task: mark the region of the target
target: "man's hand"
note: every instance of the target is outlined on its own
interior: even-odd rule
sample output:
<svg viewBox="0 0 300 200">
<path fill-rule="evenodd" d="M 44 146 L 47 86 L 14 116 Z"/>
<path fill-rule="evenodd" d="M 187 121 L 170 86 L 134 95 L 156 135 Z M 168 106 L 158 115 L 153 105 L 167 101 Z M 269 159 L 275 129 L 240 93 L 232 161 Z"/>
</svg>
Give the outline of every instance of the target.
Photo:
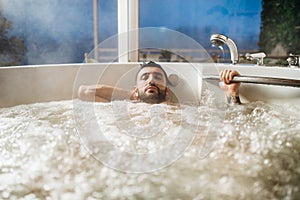
<svg viewBox="0 0 300 200">
<path fill-rule="evenodd" d="M 239 91 L 240 83 L 234 83 L 230 82 L 232 81 L 234 76 L 238 76 L 240 75 L 237 71 L 233 70 L 222 70 L 219 75 L 220 77 L 220 81 L 222 81 L 222 87 L 226 94 L 227 99 L 229 104 L 239 104 L 241 103 L 239 97 Z"/>
</svg>

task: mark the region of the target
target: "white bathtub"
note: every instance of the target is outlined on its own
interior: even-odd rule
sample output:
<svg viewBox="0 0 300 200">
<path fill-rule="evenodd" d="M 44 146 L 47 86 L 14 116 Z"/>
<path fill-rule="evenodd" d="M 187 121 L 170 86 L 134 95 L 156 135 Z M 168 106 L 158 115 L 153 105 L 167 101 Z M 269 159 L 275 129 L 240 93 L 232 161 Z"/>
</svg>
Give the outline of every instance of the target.
<svg viewBox="0 0 300 200">
<path fill-rule="evenodd" d="M 109 65 L 105 64 L 77 64 L 0 68 L 0 107 L 10 107 L 0 109 L 0 147 L 1 151 L 0 168 L 0 198 L 11 199 L 147 199 L 175 199 L 299 199 L 300 162 L 300 138 L 299 134 L 300 124 L 300 105 L 281 105 L 258 102 L 248 103 L 242 106 L 222 106 L 216 108 L 211 104 L 210 91 L 203 95 L 203 105 L 198 107 L 188 105 L 178 106 L 162 104 L 156 105 L 118 101 L 111 103 L 95 103 L 72 100 L 80 84 L 94 84 L 98 82 L 130 88 L 134 85 L 134 78 L 130 77 L 135 74 L 137 63 Z M 197 99 L 205 88 L 213 90 L 220 94 L 220 100 L 225 100 L 223 91 L 218 88 L 217 83 L 211 84 L 203 82 L 199 74 L 208 75 L 217 73 L 221 68 L 239 69 L 240 74 L 295 78 L 299 77 L 299 69 L 257 67 L 253 66 L 239 66 L 204 64 L 170 63 L 161 63 L 171 73 L 177 73 L 181 79 L 176 87 L 171 88 L 182 100 Z M 243 101 L 257 100 L 282 102 L 299 101 L 299 88 L 259 85 L 242 84 Z M 52 101 L 52 102 L 32 104 L 29 103 Z"/>
<path fill-rule="evenodd" d="M 113 64 L 101 63 L 87 64 L 73 64 L 51 65 L 22 66 L 16 67 L 0 67 L 0 83 L 1 87 L 0 94 L 0 107 L 7 107 L 22 104 L 71 99 L 77 95 L 76 92 L 80 84 L 95 84 L 99 81 L 102 83 L 116 85 L 118 86 L 123 85 L 128 88 L 134 85 L 134 77 L 130 80 L 129 76 L 133 75 L 139 63 L 115 63 Z M 166 68 L 168 73 L 174 73 L 178 74 L 182 82 L 172 89 L 184 99 L 188 99 L 194 96 L 199 97 L 204 87 L 213 88 L 222 94 L 222 91 L 218 89 L 217 82 L 213 84 L 205 82 L 202 83 L 201 75 L 217 75 L 219 70 L 224 69 L 234 69 L 239 71 L 243 75 L 261 76 L 285 78 L 300 79 L 300 69 L 295 68 L 271 67 L 244 65 L 215 64 L 187 63 L 161 63 L 162 66 Z M 241 97 L 243 102 L 255 101 L 259 100 L 262 101 L 279 103 L 286 102 L 299 102 L 300 98 L 300 88 L 252 84 L 242 84 L 241 89 Z"/>
</svg>

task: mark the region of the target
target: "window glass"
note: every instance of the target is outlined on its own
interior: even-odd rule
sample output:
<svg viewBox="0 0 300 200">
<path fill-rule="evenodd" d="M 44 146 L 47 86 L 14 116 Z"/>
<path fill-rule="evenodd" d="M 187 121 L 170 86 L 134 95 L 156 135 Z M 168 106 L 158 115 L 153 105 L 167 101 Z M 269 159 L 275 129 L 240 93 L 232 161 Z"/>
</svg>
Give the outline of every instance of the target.
<svg viewBox="0 0 300 200">
<path fill-rule="evenodd" d="M 140 0 L 139 17 L 140 28 L 147 27 L 163 27 L 181 32 L 192 38 L 202 45 L 208 52 L 215 52 L 217 49 L 213 47 L 210 42 L 210 36 L 216 33 L 220 33 L 225 35 L 232 39 L 236 44 L 240 53 L 258 51 L 258 45 L 260 29 L 260 14 L 262 7 L 261 0 L 243 1 L 245 0 L 216 0 L 212 1 L 200 0 L 150 0 Z"/>
<path fill-rule="evenodd" d="M 89 53 L 94 47 L 94 35 L 93 0 L 88 1 L 78 0 L 4 0 L 0 2 L 0 20 L 4 21 L 3 17 L 11 23 L 11 28 L 7 30 L 7 37 L 15 37 L 25 43 L 24 47 L 21 51 L 20 55 L 13 55 L 7 58 L 0 59 L 6 63 L 0 63 L 2 66 L 7 64 L 16 65 L 49 64 L 72 63 L 81 63 L 84 59 L 84 53 Z M 117 0 L 98 0 L 98 21 L 99 25 L 98 32 L 98 39 L 99 43 L 111 36 L 117 34 Z M 21 57 L 16 61 L 9 58 L 17 56 Z"/>
</svg>

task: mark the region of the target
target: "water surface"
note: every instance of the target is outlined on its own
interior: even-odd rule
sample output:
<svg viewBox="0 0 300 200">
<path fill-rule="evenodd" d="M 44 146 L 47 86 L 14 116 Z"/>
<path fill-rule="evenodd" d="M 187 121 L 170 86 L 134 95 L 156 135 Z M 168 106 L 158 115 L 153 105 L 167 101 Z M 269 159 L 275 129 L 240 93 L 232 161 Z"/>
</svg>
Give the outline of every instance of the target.
<svg viewBox="0 0 300 200">
<path fill-rule="evenodd" d="M 162 105 L 158 108 L 152 105 L 133 103 L 127 103 L 127 114 L 121 113 L 124 102 L 93 104 L 98 125 L 103 133 L 116 148 L 135 153 L 145 153 L 154 152 L 163 148 L 184 129 L 189 129 L 195 132 L 195 138 L 180 158 L 168 165 L 150 173 L 128 173 L 115 170 L 104 164 L 90 154 L 89 148 L 82 143 L 82 136 L 78 130 L 79 122 L 74 120 L 73 100 L 32 104 L 0 109 L 0 199 L 159 199 L 300 199 L 300 105 L 274 105 L 261 102 L 255 102 L 240 106 L 225 106 L 220 109 L 211 106 L 207 100 L 200 107 Z M 127 139 L 138 134 L 140 129 L 145 130 L 144 140 Z M 83 102 L 84 105 L 92 103 Z"/>
</svg>

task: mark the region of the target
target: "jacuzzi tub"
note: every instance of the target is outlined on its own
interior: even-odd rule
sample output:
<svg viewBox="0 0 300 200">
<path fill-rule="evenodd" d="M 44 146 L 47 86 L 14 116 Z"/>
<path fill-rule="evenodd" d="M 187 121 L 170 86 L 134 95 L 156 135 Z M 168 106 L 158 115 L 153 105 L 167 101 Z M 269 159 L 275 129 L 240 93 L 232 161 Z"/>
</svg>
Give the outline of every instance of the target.
<svg viewBox="0 0 300 200">
<path fill-rule="evenodd" d="M 6 107 L 15 105 L 57 100 L 62 100 L 76 98 L 76 91 L 80 84 L 96 84 L 99 80 L 106 84 L 116 85 L 121 77 L 139 65 L 139 63 L 115 63 L 113 64 L 102 63 L 98 64 L 75 64 L 53 65 L 30 66 L 10 67 L 0 67 L 0 83 L 1 87 L 0 94 L 0 107 Z M 300 69 L 295 68 L 273 67 L 269 67 L 249 65 L 210 64 L 188 63 L 162 63 L 162 65 L 172 69 L 176 69 L 176 73 L 180 76 L 184 74 L 183 80 L 189 84 L 189 88 L 177 88 L 180 90 L 189 93 L 186 89 L 193 89 L 192 93 L 197 96 L 203 91 L 202 78 L 196 78 L 198 71 L 200 75 L 218 75 L 218 71 L 222 69 L 234 69 L 240 72 L 241 75 L 245 75 L 299 79 L 300 75 Z M 257 101 L 274 102 L 278 103 L 291 102 L 298 103 L 300 98 L 300 89 L 298 88 L 253 84 L 242 84 L 240 91 L 241 97 L 243 102 Z M 214 84 L 203 82 L 205 84 L 221 93 L 222 91 L 217 89 L 219 84 L 216 81 Z M 125 82 L 131 85 L 134 85 L 133 81 L 129 78 Z M 108 72 L 103 77 L 102 74 L 104 71 Z"/>
<path fill-rule="evenodd" d="M 223 91 L 218 88 L 217 83 L 204 83 L 197 75 L 216 74 L 221 68 L 235 68 L 242 74 L 294 78 L 299 78 L 299 69 L 257 67 L 253 66 L 209 65 L 178 63 L 163 63 L 171 73 L 178 73 L 180 80 L 173 90 L 183 101 L 196 100 L 201 102 L 201 106 L 182 105 L 178 106 L 161 104 L 154 105 L 124 101 L 117 101 L 113 103 L 99 103 L 79 101 L 76 97 L 78 87 L 82 84 L 93 84 L 97 82 L 130 88 L 134 85 L 133 80 L 128 78 L 135 73 L 137 63 L 113 64 L 107 69 L 108 64 L 85 64 L 83 69 L 81 64 L 15 67 L 7 68 L 0 68 L 1 98 L 0 123 L 0 199 L 181 199 L 299 199 L 300 161 L 300 139 L 299 135 L 300 123 L 299 88 L 243 84 L 241 94 L 245 102 L 250 101 L 242 106 L 228 106 L 224 103 L 219 107 L 213 106 L 211 97 L 215 93 L 225 103 Z M 168 148 L 171 144 L 175 147 L 168 152 L 160 151 Z"/>
</svg>

